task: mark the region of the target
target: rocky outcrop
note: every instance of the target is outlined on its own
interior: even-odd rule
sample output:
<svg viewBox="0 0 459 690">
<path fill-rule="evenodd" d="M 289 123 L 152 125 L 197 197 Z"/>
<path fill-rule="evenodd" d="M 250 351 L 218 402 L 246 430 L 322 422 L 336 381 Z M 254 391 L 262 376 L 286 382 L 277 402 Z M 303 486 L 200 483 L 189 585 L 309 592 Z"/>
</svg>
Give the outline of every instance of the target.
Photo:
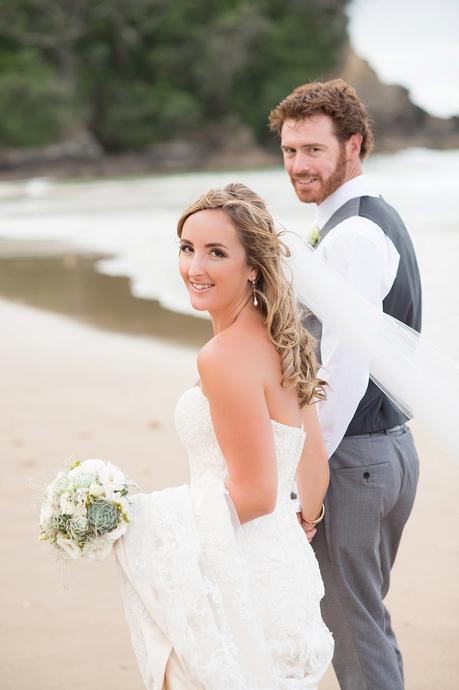
<svg viewBox="0 0 459 690">
<path fill-rule="evenodd" d="M 444 149 L 459 147 L 459 117 L 444 118 L 434 117 L 411 101 L 409 92 L 404 86 L 383 83 L 368 63 L 357 55 L 350 45 L 344 52 L 341 68 L 333 73 L 331 77 L 339 76 L 352 84 L 367 107 L 374 123 L 376 150 L 394 150 L 410 147 L 422 147 Z"/>
<path fill-rule="evenodd" d="M 45 168 L 63 170 L 68 166 L 89 164 L 94 165 L 103 158 L 103 150 L 94 138 L 83 127 L 68 133 L 66 140 L 41 147 L 6 149 L 0 147 L 0 176 L 23 169 L 31 170 L 32 175 L 34 170 L 41 171 Z"/>
</svg>

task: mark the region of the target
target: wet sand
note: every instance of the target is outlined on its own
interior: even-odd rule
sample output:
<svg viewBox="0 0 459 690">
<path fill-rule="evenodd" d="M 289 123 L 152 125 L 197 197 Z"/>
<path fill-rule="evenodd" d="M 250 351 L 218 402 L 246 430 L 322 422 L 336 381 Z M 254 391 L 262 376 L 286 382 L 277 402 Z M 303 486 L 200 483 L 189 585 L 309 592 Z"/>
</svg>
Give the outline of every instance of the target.
<svg viewBox="0 0 459 690">
<path fill-rule="evenodd" d="M 186 340 L 188 321 L 178 317 L 182 327 L 159 327 L 160 339 L 150 337 L 156 328 L 155 304 L 131 299 L 147 309 L 129 322 L 132 305 L 125 309 L 116 283 L 125 280 L 98 276 L 88 267 L 86 273 L 77 272 L 87 259 L 77 258 L 76 268 L 66 269 L 62 255 L 31 261 L 27 267 L 4 257 L 0 262 L 0 295 L 36 306 L 30 307 L 0 299 L 2 383 L 0 401 L 1 456 L 3 472 L 1 508 L 2 567 L 0 571 L 2 613 L 0 686 L 5 690 L 139 690 L 143 687 L 131 649 L 119 596 L 116 572 L 112 559 L 99 563 L 73 563 L 65 567 L 56 561 L 48 545 L 37 542 L 40 492 L 68 458 L 104 457 L 121 466 L 145 492 L 186 481 L 188 474 L 185 458 L 174 429 L 173 416 L 177 396 L 196 381 L 195 356 L 201 331 L 193 344 Z M 459 523 L 459 465 L 449 458 L 419 429 L 413 425 L 423 466 L 417 499 L 393 573 L 392 587 L 387 600 L 405 659 L 407 690 L 456 690 L 459 680 L 459 660 L 457 652 L 459 601 L 457 581 L 459 552 L 456 530 Z M 332 671 L 321 685 L 321 690 L 337 690 Z M 45 306 L 53 311 L 77 316 L 77 320 L 37 309 Z M 151 320 L 151 330 L 142 323 L 146 314 Z M 47 261 L 46 279 L 42 261 Z"/>
<path fill-rule="evenodd" d="M 13 242 L 0 238 L 0 297 L 57 313 L 74 317 L 83 322 L 104 329 L 133 335 L 150 336 L 166 343 L 178 343 L 192 347 L 199 347 L 211 337 L 210 321 L 172 312 L 163 308 L 157 301 L 135 298 L 131 295 L 129 278 L 104 275 L 94 270 L 97 262 L 105 256 L 79 253 L 60 243 L 48 242 Z"/>
</svg>

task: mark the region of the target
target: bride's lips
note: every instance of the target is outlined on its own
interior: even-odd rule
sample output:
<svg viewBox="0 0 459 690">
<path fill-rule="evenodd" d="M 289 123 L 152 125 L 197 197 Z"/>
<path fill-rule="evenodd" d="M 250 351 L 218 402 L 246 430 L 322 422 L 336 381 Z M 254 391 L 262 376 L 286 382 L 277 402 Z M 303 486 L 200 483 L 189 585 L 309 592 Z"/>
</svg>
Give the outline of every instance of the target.
<svg viewBox="0 0 459 690">
<path fill-rule="evenodd" d="M 215 284 L 206 282 L 190 281 L 189 282 L 189 286 L 193 293 L 198 294 L 203 294 L 207 292 L 212 288 L 213 288 Z"/>
</svg>

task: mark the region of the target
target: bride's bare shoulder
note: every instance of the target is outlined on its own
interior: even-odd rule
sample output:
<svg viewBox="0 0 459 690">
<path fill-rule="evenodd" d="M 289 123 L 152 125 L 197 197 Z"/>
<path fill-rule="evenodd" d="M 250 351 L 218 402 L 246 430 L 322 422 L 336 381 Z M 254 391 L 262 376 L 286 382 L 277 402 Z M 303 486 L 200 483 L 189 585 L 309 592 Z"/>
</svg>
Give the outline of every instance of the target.
<svg viewBox="0 0 459 690">
<path fill-rule="evenodd" d="M 218 373 L 219 377 L 240 377 L 246 381 L 249 373 L 253 381 L 257 371 L 266 371 L 266 365 L 269 358 L 271 348 L 269 343 L 262 333 L 244 333 L 227 329 L 207 342 L 198 354 L 197 363 L 200 376 L 203 380 Z"/>
<path fill-rule="evenodd" d="M 244 361 L 247 355 L 246 351 L 248 342 L 250 344 L 250 339 L 239 334 L 234 334 L 228 329 L 215 336 L 202 347 L 198 354 L 198 368 L 212 368 L 216 365 L 229 364 L 242 358 Z"/>
</svg>

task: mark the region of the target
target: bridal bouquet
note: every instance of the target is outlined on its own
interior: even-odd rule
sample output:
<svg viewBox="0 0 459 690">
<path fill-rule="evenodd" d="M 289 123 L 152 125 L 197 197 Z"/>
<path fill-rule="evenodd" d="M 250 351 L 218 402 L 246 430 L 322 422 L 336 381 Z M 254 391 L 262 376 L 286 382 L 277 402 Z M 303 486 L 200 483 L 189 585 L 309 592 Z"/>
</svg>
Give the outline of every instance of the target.
<svg viewBox="0 0 459 690">
<path fill-rule="evenodd" d="M 128 480 L 119 468 L 108 462 L 98 459 L 88 459 L 72 463 L 66 470 L 59 472 L 51 484 L 47 487 L 40 512 L 40 540 L 48 540 L 65 558 L 72 559 L 85 558 L 91 560 L 101 560 L 107 556 L 116 540 L 126 532 L 129 519 L 129 502 L 127 496 L 129 487 L 135 483 Z"/>
</svg>

